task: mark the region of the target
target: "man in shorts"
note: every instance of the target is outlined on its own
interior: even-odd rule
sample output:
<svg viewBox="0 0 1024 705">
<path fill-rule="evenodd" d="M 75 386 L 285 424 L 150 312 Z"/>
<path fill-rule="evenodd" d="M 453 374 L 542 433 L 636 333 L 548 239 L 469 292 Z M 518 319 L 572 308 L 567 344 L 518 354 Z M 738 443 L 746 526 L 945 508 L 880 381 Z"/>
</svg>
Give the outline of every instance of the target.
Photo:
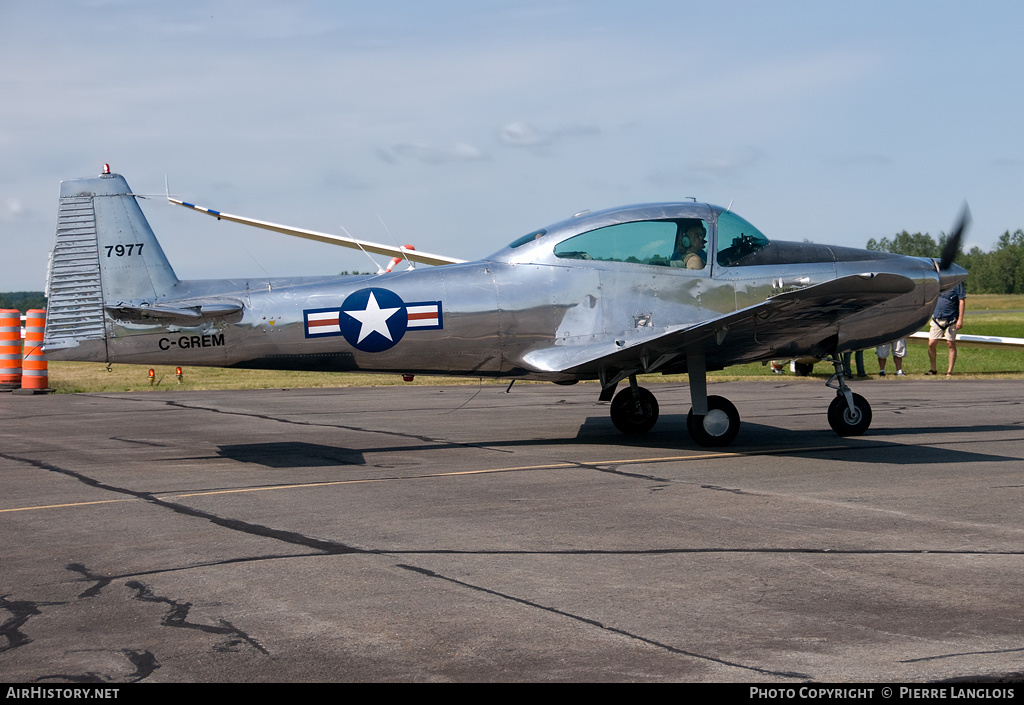
<svg viewBox="0 0 1024 705">
<path fill-rule="evenodd" d="M 948 347 L 948 368 L 946 374 L 947 378 L 952 375 L 957 356 L 956 343 L 956 332 L 963 327 L 966 294 L 964 283 L 962 282 L 955 287 L 940 294 L 932 318 L 929 336 L 928 350 L 931 367 L 928 374 L 937 376 L 937 344 L 940 339 L 944 339 Z"/>
<path fill-rule="evenodd" d="M 894 358 L 895 374 L 898 376 L 905 376 L 902 365 L 906 352 L 906 339 L 900 339 L 891 343 L 887 343 L 876 347 L 876 353 L 878 360 L 880 376 L 886 376 L 885 366 L 891 348 Z"/>
</svg>

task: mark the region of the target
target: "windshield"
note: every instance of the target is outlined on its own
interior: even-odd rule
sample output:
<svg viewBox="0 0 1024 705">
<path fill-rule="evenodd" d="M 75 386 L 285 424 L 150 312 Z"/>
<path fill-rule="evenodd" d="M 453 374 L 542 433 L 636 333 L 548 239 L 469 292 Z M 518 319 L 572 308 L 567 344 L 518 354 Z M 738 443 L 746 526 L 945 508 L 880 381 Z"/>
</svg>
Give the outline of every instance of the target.
<svg viewBox="0 0 1024 705">
<path fill-rule="evenodd" d="M 769 239 L 747 221 L 731 212 L 725 211 L 718 216 L 717 245 L 717 263 L 722 266 L 742 266 L 750 255 L 759 251 L 769 244 Z"/>
</svg>

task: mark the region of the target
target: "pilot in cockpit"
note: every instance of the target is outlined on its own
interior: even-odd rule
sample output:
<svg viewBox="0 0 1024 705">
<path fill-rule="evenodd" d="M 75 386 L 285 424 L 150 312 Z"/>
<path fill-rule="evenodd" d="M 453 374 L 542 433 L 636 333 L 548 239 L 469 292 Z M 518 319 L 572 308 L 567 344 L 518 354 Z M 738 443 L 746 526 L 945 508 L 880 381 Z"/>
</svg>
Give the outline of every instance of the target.
<svg viewBox="0 0 1024 705">
<path fill-rule="evenodd" d="M 704 269 L 706 262 L 706 252 L 704 251 L 706 232 L 703 222 L 698 219 L 680 221 L 675 244 L 670 263 L 672 267 L 677 267 L 697 270 Z"/>
</svg>

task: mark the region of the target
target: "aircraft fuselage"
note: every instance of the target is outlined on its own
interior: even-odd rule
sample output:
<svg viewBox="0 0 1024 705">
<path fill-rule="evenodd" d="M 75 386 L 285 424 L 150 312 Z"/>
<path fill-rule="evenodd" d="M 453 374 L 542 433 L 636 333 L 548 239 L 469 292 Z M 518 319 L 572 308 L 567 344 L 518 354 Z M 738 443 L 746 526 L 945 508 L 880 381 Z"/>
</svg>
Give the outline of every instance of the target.
<svg viewBox="0 0 1024 705">
<path fill-rule="evenodd" d="M 878 310 L 849 317 L 833 329 L 841 350 L 867 347 L 917 330 L 929 319 L 938 291 L 938 277 L 930 262 L 909 258 L 884 257 L 878 260 L 744 268 L 741 277 L 723 267 L 711 277 L 681 276 L 678 270 L 659 268 L 639 278 L 626 264 L 611 262 L 600 265 L 476 262 L 373 276 L 263 280 L 181 281 L 167 298 L 186 308 L 193 300 L 238 303 L 241 313 L 192 325 L 149 321 L 108 321 L 110 331 L 102 361 L 147 364 L 192 365 L 347 372 L 410 372 L 422 374 L 466 374 L 560 380 L 568 376 L 531 365 L 527 360 L 530 350 L 552 346 L 585 346 L 612 338 L 639 340 L 753 306 L 794 286 L 805 287 L 869 269 L 913 277 L 915 289 L 884 304 L 885 325 L 880 327 Z M 794 352 L 808 352 L 827 335 L 819 329 L 793 342 Z M 768 359 L 777 353 L 762 350 L 749 353 L 740 362 Z M 708 356 L 712 368 L 727 361 Z M 728 364 L 737 363 L 735 351 L 729 351 Z"/>
</svg>

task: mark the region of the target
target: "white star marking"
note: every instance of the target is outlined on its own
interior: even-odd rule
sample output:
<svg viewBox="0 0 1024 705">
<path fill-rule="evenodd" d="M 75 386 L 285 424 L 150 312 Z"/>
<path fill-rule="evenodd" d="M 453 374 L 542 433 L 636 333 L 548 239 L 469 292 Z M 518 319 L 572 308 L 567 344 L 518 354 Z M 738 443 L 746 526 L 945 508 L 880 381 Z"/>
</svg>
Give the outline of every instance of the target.
<svg viewBox="0 0 1024 705">
<path fill-rule="evenodd" d="M 344 312 L 361 323 L 361 327 L 357 342 L 362 342 L 371 332 L 378 332 L 390 341 L 393 340 L 386 321 L 397 312 L 400 308 L 380 308 L 372 292 L 370 292 L 366 309 L 362 311 L 346 311 Z"/>
</svg>

